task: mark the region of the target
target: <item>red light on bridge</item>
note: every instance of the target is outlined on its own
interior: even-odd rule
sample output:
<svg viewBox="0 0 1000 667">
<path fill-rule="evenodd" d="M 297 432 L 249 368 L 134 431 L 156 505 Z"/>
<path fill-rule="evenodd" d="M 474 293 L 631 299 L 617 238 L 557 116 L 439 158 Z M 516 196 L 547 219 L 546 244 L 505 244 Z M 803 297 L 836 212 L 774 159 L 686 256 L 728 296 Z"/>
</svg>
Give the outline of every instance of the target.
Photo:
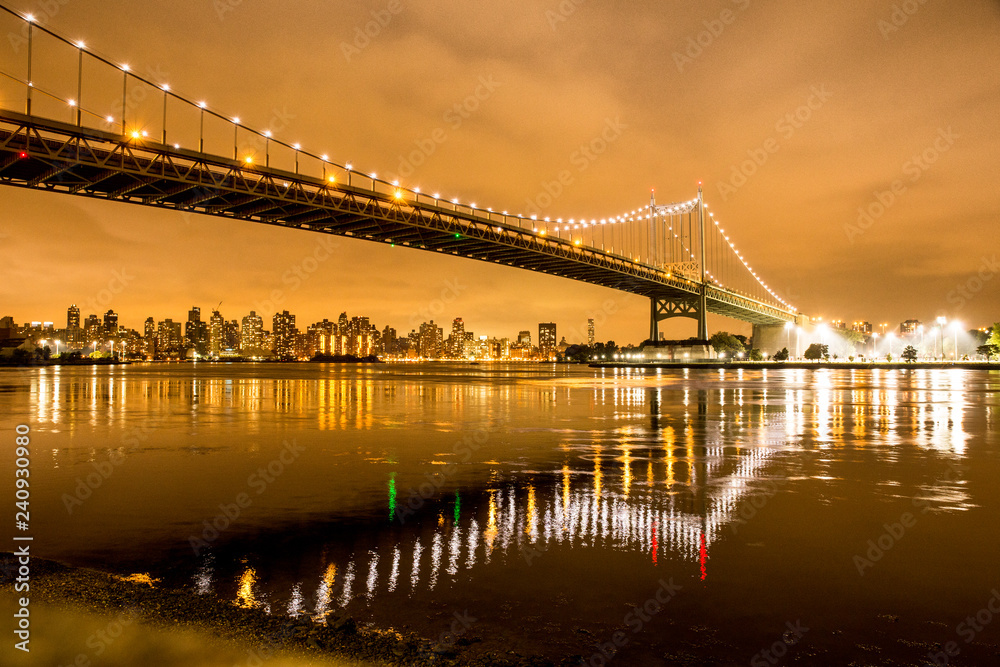
<svg viewBox="0 0 1000 667">
<path fill-rule="evenodd" d="M 22 159 L 27 158 L 28 156 L 27 152 L 23 151 L 21 153 L 20 151 L 19 157 Z"/>
</svg>

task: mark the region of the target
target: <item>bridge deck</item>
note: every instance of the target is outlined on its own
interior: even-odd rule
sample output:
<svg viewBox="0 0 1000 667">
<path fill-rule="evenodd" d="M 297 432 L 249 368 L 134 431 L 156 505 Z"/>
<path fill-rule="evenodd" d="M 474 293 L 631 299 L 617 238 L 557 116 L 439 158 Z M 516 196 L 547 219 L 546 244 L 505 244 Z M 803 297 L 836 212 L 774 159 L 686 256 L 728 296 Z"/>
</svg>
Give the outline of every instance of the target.
<svg viewBox="0 0 1000 667">
<path fill-rule="evenodd" d="M 424 195 L 404 195 L 330 182 L 320 179 L 169 146 L 146 140 L 132 141 L 118 134 L 0 110 L 0 184 L 10 185 L 246 220 L 456 255 L 564 277 L 648 297 L 690 299 L 699 294 L 700 284 L 599 249 L 584 247 L 519 226 L 517 217 L 458 207 Z M 711 285 L 707 289 L 708 311 L 759 324 L 776 324 L 794 320 L 795 314 L 779 307 Z"/>
</svg>

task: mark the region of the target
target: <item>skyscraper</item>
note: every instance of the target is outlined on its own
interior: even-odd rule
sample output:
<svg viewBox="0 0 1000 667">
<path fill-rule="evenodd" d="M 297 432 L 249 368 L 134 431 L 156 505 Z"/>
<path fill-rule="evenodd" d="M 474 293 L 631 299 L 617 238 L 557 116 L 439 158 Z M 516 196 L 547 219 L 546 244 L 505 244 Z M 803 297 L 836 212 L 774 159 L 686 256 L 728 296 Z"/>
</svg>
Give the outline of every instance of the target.
<svg viewBox="0 0 1000 667">
<path fill-rule="evenodd" d="M 263 321 L 261 317 L 257 315 L 255 311 L 251 311 L 248 315 L 243 317 L 241 330 L 240 347 L 242 351 L 259 351 L 262 347 L 264 335 L 263 328 Z"/>
<path fill-rule="evenodd" d="M 109 309 L 104 315 L 103 319 L 104 331 L 108 336 L 112 336 L 117 332 L 118 326 L 118 315 L 114 311 Z"/>
<path fill-rule="evenodd" d="M 67 315 L 67 329 L 80 329 L 80 309 L 74 304 L 68 308 Z"/>
<path fill-rule="evenodd" d="M 199 355 L 204 355 L 208 353 L 208 324 L 200 319 L 200 307 L 193 306 L 189 311 L 188 318 L 185 328 L 185 343 L 187 347 L 195 349 Z"/>
<path fill-rule="evenodd" d="M 211 355 L 218 356 L 222 350 L 226 349 L 225 340 L 225 321 L 218 310 L 213 310 L 212 314 L 209 321 L 209 351 Z"/>
<path fill-rule="evenodd" d="M 557 342 L 557 329 L 555 323 L 539 323 L 539 350 L 545 352 L 551 351 L 555 349 Z"/>
<path fill-rule="evenodd" d="M 373 342 L 369 318 L 365 317 L 352 317 L 349 323 L 347 332 L 348 344 L 348 353 L 360 356 L 365 356 L 372 354 Z"/>
<path fill-rule="evenodd" d="M 304 354 L 311 357 L 317 354 L 328 355 L 333 354 L 334 342 L 334 332 L 337 325 L 325 318 L 322 322 L 318 322 L 308 327 L 306 335 Z"/>
<path fill-rule="evenodd" d="M 84 322 L 85 342 L 87 344 L 99 342 L 104 339 L 101 329 L 101 322 L 96 314 L 90 314 Z"/>
<path fill-rule="evenodd" d="M 180 355 L 183 341 L 181 331 L 182 327 L 180 322 L 174 322 L 171 317 L 159 322 L 157 328 L 157 354 Z"/>
<path fill-rule="evenodd" d="M 593 318 L 589 318 L 587 327 L 588 345 L 592 346 L 595 342 L 595 321 Z"/>
<path fill-rule="evenodd" d="M 452 325 L 451 338 L 451 348 L 449 351 L 450 356 L 457 358 L 463 358 L 465 355 L 465 344 L 466 340 L 464 323 L 462 318 L 455 318 Z"/>
<path fill-rule="evenodd" d="M 428 358 L 436 358 L 440 356 L 443 338 L 443 330 L 432 321 L 421 324 L 419 335 L 419 353 L 421 357 Z"/>
<path fill-rule="evenodd" d="M 81 328 L 80 309 L 74 304 L 67 309 L 67 317 L 66 340 L 67 346 L 73 348 L 82 346 L 84 342 L 83 331 Z"/>
<path fill-rule="evenodd" d="M 294 356 L 295 340 L 296 329 L 295 328 L 295 317 L 286 310 L 279 313 L 275 313 L 272 320 L 272 324 L 274 351 L 277 356 L 286 358 Z"/>
<path fill-rule="evenodd" d="M 531 332 L 527 330 L 523 330 L 519 332 L 517 340 L 517 344 L 523 346 L 531 346 Z"/>
<path fill-rule="evenodd" d="M 151 359 L 155 358 L 157 350 L 156 329 L 156 324 L 154 318 L 151 316 L 144 321 L 144 336 L 146 348 L 146 356 Z"/>
<path fill-rule="evenodd" d="M 240 326 L 237 320 L 233 319 L 224 323 L 224 337 L 223 351 L 230 350 L 234 351 L 239 349 L 241 336 L 240 333 Z"/>
<path fill-rule="evenodd" d="M 397 330 L 386 325 L 383 330 L 381 336 L 381 353 L 387 355 L 392 355 L 396 354 L 398 349 L 397 340 Z"/>
</svg>

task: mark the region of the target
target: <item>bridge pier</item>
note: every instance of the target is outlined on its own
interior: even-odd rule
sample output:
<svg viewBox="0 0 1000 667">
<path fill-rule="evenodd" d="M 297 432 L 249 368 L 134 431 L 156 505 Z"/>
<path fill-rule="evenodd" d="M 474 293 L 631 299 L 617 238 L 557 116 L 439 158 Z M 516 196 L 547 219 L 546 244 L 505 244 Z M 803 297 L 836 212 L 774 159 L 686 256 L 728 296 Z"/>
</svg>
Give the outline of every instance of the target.
<svg viewBox="0 0 1000 667">
<path fill-rule="evenodd" d="M 651 297 L 650 334 L 650 340 L 654 342 L 660 340 L 659 331 L 659 322 L 668 319 L 678 317 L 685 317 L 697 320 L 698 324 L 697 340 L 708 340 L 707 325 L 707 303 L 706 288 L 703 284 L 700 294 L 685 298 L 672 298 Z"/>
</svg>

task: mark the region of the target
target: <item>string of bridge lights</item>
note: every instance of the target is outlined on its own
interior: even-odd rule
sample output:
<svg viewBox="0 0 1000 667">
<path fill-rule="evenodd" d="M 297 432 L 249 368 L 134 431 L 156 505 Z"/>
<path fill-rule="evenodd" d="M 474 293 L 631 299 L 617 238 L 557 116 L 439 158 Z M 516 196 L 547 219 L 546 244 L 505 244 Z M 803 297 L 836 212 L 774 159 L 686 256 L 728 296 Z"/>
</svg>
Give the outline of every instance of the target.
<svg viewBox="0 0 1000 667">
<path fill-rule="evenodd" d="M 564 226 L 562 218 L 557 218 L 554 231 L 559 233 L 561 224 L 564 231 L 585 228 L 598 225 L 648 221 L 652 216 L 648 211 L 647 207 L 626 212 L 620 215 L 601 219 L 591 219 L 589 225 L 584 218 L 578 222 L 572 218 Z M 703 204 L 719 233 L 744 267 L 764 290 L 772 297 L 789 309 L 795 308 L 783 299 L 770 288 L 749 264 L 724 231 L 712 212 L 708 211 L 708 204 Z M 669 215 L 680 215 L 691 212 L 697 208 L 698 198 L 670 205 L 656 205 L 655 209 L 658 214 L 665 212 Z M 683 244 L 683 239 L 674 232 L 673 237 L 681 242 L 682 247 L 692 260 L 696 259 L 692 249 Z M 722 281 L 706 268 L 706 275 L 722 287 Z M 544 222 L 551 222 L 550 218 L 546 217 Z M 670 231 L 674 230 L 671 225 Z M 538 232 L 537 227 L 534 231 Z"/>
<path fill-rule="evenodd" d="M 588 221 L 586 218 L 570 218 L 564 225 L 563 218 L 557 218 L 553 221 L 551 217 L 546 217 L 542 220 L 547 223 L 557 223 L 552 231 L 559 232 L 561 224 L 563 231 L 582 228 L 595 227 L 599 225 L 613 224 L 650 220 L 649 207 L 643 207 L 617 215 L 599 219 L 593 218 Z M 676 215 L 691 212 L 697 205 L 697 198 L 687 201 L 669 205 L 656 205 L 657 210 L 668 209 L 671 214 Z M 532 215 L 531 219 L 536 220 L 538 216 Z M 538 232 L 543 231 L 536 227 L 534 231 Z"/>
<path fill-rule="evenodd" d="M 709 216 L 718 232 L 745 268 L 768 293 L 771 296 L 783 305 L 792 310 L 795 310 L 794 306 L 785 301 L 772 290 L 755 271 L 743 257 L 731 240 L 725 233 L 719 221 L 715 219 L 714 213 L 708 212 Z M 705 204 L 706 211 L 710 208 Z"/>
<path fill-rule="evenodd" d="M 88 48 L 83 40 L 72 41 L 53 31 L 40 25 L 32 14 L 21 14 L 1 5 L 1 9 L 40 29 L 59 40 L 78 49 L 82 60 L 84 53 L 122 72 L 125 77 L 125 86 L 129 76 L 164 93 L 164 113 L 167 95 L 233 125 L 236 132 L 241 128 L 266 140 L 295 151 L 296 171 L 300 155 L 319 160 L 323 166 L 324 180 L 336 184 L 336 175 L 326 176 L 326 166 L 330 166 L 371 179 L 373 192 L 377 182 L 394 187 L 393 198 L 398 201 L 404 199 L 404 192 L 409 192 L 416 196 L 423 194 L 420 187 L 409 188 L 400 185 L 399 180 L 387 181 L 378 178 L 375 172 L 367 174 L 356 170 L 350 162 L 343 165 L 332 162 L 326 154 L 316 155 L 304 150 L 299 143 L 289 144 L 275 138 L 270 130 L 259 131 L 242 124 L 239 117 L 230 117 L 209 109 L 205 101 L 195 102 L 174 92 L 169 84 L 152 82 L 133 72 L 128 64 L 117 64 Z M 538 214 L 527 216 L 478 207 L 475 203 L 465 204 L 471 211 L 495 213 L 534 223 L 533 232 L 543 236 L 549 233 L 548 225 L 553 225 L 552 231 L 557 234 L 561 231 L 595 228 L 601 225 L 614 225 L 647 221 L 657 214 L 676 216 L 690 213 L 697 209 L 699 198 L 671 204 L 638 208 L 614 216 L 598 218 L 569 218 L 567 223 L 562 216 L 553 220 L 549 215 L 538 221 Z M 117 122 L 114 117 L 83 108 L 81 99 L 64 98 L 39 88 L 30 80 L 26 81 L 0 70 L 0 74 L 26 85 L 29 92 L 33 90 L 64 103 L 79 114 L 84 112 L 110 124 Z M 707 212 L 716 229 L 742 264 L 768 294 L 786 307 L 794 311 L 794 307 L 777 295 L 752 268 L 726 234 L 713 213 Z M 123 104 L 122 134 L 135 140 L 148 138 L 148 132 L 137 128 L 127 131 Z M 682 237 L 675 233 L 671 222 L 669 230 L 692 260 L 697 260 L 692 249 L 684 245 Z M 721 281 L 706 269 L 706 275 L 721 286 Z M 461 205 L 458 197 L 444 200 L 456 206 Z M 437 202 L 443 200 L 439 192 L 428 195 Z M 253 156 L 247 156 L 241 161 L 248 165 L 253 165 Z M 174 149 L 180 149 L 180 144 L 173 143 Z M 544 222 L 547 226 L 539 227 L 538 222 Z M 708 205 L 702 204 L 707 211 Z"/>
</svg>

